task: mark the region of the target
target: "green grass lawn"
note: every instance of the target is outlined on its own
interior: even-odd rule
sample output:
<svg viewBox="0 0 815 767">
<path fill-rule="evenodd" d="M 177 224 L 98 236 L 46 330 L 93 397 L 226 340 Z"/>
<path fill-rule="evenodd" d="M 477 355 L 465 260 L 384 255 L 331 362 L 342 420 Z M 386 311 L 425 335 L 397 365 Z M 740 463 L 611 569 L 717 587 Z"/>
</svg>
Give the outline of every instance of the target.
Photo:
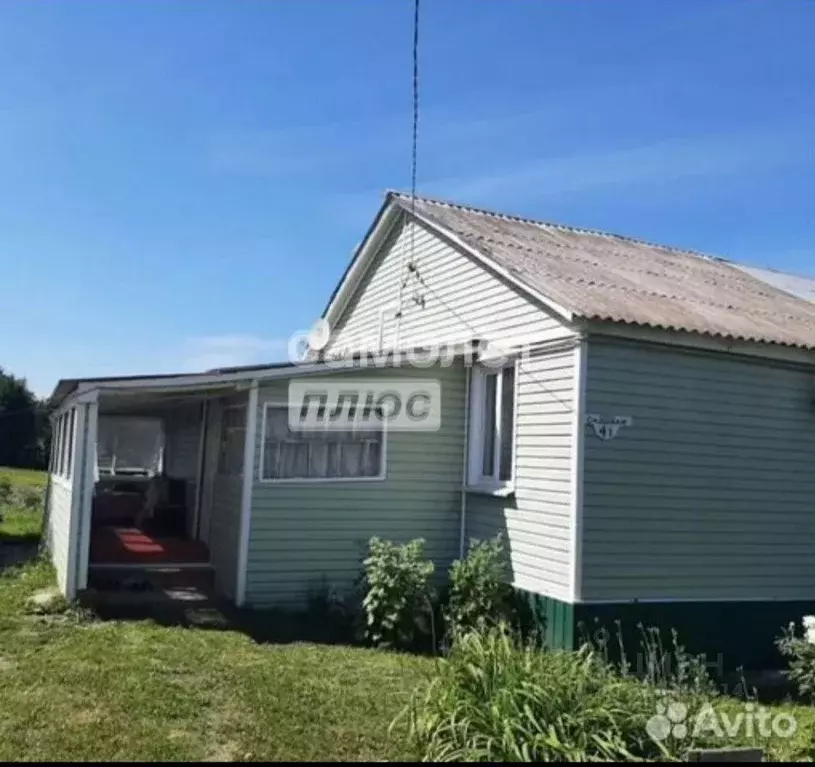
<svg viewBox="0 0 815 767">
<path fill-rule="evenodd" d="M 262 643 L 237 630 L 164 626 L 152 621 L 100 621 L 77 610 L 67 615 L 39 616 L 28 613 L 25 600 L 36 591 L 53 584 L 53 569 L 45 561 L 35 560 L 23 566 L 4 570 L 0 579 L 0 760 L 391 760 L 416 758 L 402 728 L 389 733 L 389 726 L 415 688 L 425 682 L 434 667 L 431 659 L 376 650 L 305 643 Z M 44 487 L 43 473 L 0 469 L 15 482 L 12 505 L 1 510 L 0 546 L 39 535 L 42 510 L 20 505 L 25 492 Z M 796 717 L 799 727 L 793 738 L 762 743 L 770 760 L 808 759 L 814 751 L 815 708 L 783 703 L 782 708 Z M 734 715 L 744 712 L 744 702 L 719 700 L 718 706 L 732 707 Z"/>
<path fill-rule="evenodd" d="M 162 627 L 150 621 L 124 622 L 26 615 L 25 598 L 34 591 L 53 582 L 51 567 L 35 561 L 0 577 L 0 760 L 226 760 L 239 759 L 262 760 L 389 760 L 412 757 L 401 731 L 388 735 L 388 726 L 431 664 L 427 659 L 366 649 L 308 644 L 259 644 L 240 632 L 195 628 Z"/>
<path fill-rule="evenodd" d="M 10 503 L 6 505 L 0 505 L 0 539 L 10 540 L 33 541 L 37 540 L 41 534 L 42 515 L 47 477 L 46 472 L 2 467 L 0 471 L 0 481 L 7 480 L 11 483 L 12 491 Z"/>
<path fill-rule="evenodd" d="M 0 467 L 0 478 L 7 477 L 16 488 L 30 488 L 38 490 L 44 490 L 47 480 L 47 476 L 46 472 L 37 470 L 13 468 L 7 467 Z"/>
<path fill-rule="evenodd" d="M 299 643 L 262 645 L 239 631 L 162 626 L 150 621 L 98 621 L 77 617 L 30 615 L 24 607 L 28 595 L 53 583 L 53 571 L 46 562 L 36 561 L 0 574 L 0 754 L 0 760 L 389 760 L 412 757 L 402 732 L 387 733 L 389 725 L 431 665 L 427 659 L 366 649 Z M 15 486 L 12 503 L 0 511 L 0 542 L 35 538 L 40 532 L 41 510 L 22 507 L 24 493 L 44 489 L 45 473 L 0 468 Z"/>
</svg>

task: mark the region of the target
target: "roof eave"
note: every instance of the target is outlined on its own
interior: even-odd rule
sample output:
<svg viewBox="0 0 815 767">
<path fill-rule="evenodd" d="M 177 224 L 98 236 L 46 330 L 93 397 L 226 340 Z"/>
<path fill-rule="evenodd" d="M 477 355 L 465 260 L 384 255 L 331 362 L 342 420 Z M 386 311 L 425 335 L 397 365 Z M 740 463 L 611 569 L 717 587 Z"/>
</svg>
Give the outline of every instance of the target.
<svg viewBox="0 0 815 767">
<path fill-rule="evenodd" d="M 562 321 L 568 324 L 572 324 L 576 317 L 575 313 L 542 293 L 526 281 L 517 276 L 500 264 L 488 254 L 466 242 L 458 235 L 433 219 L 415 211 L 410 212 L 410 206 L 403 202 L 401 198 L 394 197 L 395 204 L 410 213 L 427 227 L 462 250 L 520 290 L 532 297 Z"/>
<path fill-rule="evenodd" d="M 322 316 L 332 326 L 339 315 L 348 304 L 382 241 L 389 233 L 401 213 L 414 216 L 417 221 L 477 261 L 532 298 L 563 322 L 571 324 L 575 317 L 573 312 L 542 293 L 525 281 L 519 278 L 482 251 L 472 246 L 456 234 L 432 219 L 413 210 L 403 196 L 393 191 L 387 191 L 384 201 L 363 240 L 330 297 Z"/>
<path fill-rule="evenodd" d="M 372 258 L 383 238 L 389 233 L 391 228 L 396 222 L 396 214 L 401 210 L 394 203 L 394 192 L 388 191 L 374 219 L 344 272 L 334 289 L 325 307 L 321 316 L 331 325 L 347 304 L 365 272 Z"/>
</svg>

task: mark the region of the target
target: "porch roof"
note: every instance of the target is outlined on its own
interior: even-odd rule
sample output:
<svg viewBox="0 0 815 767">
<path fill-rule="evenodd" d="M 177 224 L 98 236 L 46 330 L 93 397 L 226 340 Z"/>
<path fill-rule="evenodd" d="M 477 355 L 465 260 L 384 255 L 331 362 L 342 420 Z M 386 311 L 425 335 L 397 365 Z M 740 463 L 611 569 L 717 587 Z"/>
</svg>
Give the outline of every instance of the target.
<svg viewBox="0 0 815 767">
<path fill-rule="evenodd" d="M 61 379 L 57 384 L 50 398 L 52 406 L 57 407 L 73 394 L 81 390 L 97 389 L 109 392 L 162 390 L 180 392 L 185 390 L 193 391 L 258 380 L 316 375 L 330 370 L 334 372 L 349 372 L 363 367 L 360 363 L 361 353 L 347 358 L 330 360 L 318 359 L 300 362 L 285 362 L 215 369 L 198 373 L 178 373 L 86 378 L 78 379 Z M 465 354 L 479 348 L 479 339 L 474 339 L 469 343 L 454 345 L 455 354 Z M 385 367 L 397 366 L 401 363 L 390 358 Z M 410 350 L 401 350 L 399 354 L 411 351 L 420 352 L 425 350 L 420 347 Z M 394 351 L 386 351 L 384 356 L 391 357 Z"/>
<path fill-rule="evenodd" d="M 60 379 L 50 397 L 51 405 L 57 406 L 82 386 L 86 388 L 126 388 L 130 386 L 134 388 L 157 388 L 167 384 L 174 385 L 209 383 L 226 383 L 236 378 L 237 374 L 249 372 L 261 373 L 267 371 L 296 367 L 297 363 L 285 362 L 264 365 L 216 369 L 195 373 L 175 373 L 79 378 Z"/>
</svg>

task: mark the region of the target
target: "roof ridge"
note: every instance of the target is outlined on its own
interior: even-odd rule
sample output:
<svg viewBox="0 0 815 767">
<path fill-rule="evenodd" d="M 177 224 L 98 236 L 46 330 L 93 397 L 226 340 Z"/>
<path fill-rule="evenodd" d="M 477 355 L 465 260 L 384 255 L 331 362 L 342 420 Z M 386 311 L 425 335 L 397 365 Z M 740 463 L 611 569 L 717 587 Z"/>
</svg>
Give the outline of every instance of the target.
<svg viewBox="0 0 815 767">
<path fill-rule="evenodd" d="M 738 263 L 728 258 L 703 252 L 698 250 L 662 244 L 644 239 L 593 228 L 580 227 L 548 221 L 514 215 L 466 204 L 458 203 L 443 199 L 417 196 L 415 200 L 432 204 L 466 211 L 486 216 L 524 223 L 547 228 L 570 231 L 575 233 L 595 235 L 660 249 L 671 252 L 690 255 L 707 260 L 711 260 L 729 264 Z M 399 198 L 406 201 L 412 199 L 409 194 L 395 190 L 388 190 L 386 196 Z"/>
</svg>

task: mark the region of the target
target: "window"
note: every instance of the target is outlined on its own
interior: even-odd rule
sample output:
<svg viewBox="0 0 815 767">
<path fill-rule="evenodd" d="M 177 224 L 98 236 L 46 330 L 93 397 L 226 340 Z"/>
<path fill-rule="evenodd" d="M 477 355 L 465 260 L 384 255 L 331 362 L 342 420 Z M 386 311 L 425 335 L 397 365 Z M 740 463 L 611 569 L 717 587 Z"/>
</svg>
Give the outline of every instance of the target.
<svg viewBox="0 0 815 767">
<path fill-rule="evenodd" d="M 66 463 L 65 474 L 67 478 L 71 477 L 73 453 L 76 409 L 74 407 L 67 416 L 67 434 L 68 432 L 67 440 Z"/>
<path fill-rule="evenodd" d="M 53 423 L 53 428 L 49 462 L 49 470 L 51 474 L 69 479 L 71 475 L 72 470 L 76 417 L 76 408 L 71 409 L 57 416 Z"/>
<path fill-rule="evenodd" d="M 60 476 L 66 476 L 67 457 L 68 445 L 67 413 L 63 413 L 60 417 L 60 435 L 59 458 L 59 465 L 58 472 Z"/>
<path fill-rule="evenodd" d="M 242 476 L 243 472 L 244 452 L 246 429 L 246 405 L 224 407 L 222 414 L 220 442 L 218 458 L 218 474 L 228 476 Z"/>
<path fill-rule="evenodd" d="M 100 416 L 98 422 L 97 449 L 97 467 L 100 475 L 150 476 L 162 471 L 165 442 L 163 421 L 158 418 L 123 416 Z"/>
<path fill-rule="evenodd" d="M 515 364 L 495 369 L 480 366 L 473 369 L 471 397 L 469 459 L 468 485 L 491 492 L 511 489 L 514 473 L 514 451 L 516 376 Z"/>
<path fill-rule="evenodd" d="M 291 430 L 289 423 L 288 406 L 267 404 L 264 409 L 264 427 L 262 451 L 261 479 L 267 481 L 300 480 L 304 481 L 371 480 L 384 478 L 385 460 L 384 434 L 381 428 L 362 428 L 349 424 L 348 428 L 339 429 L 334 427 L 323 430 Z"/>
<path fill-rule="evenodd" d="M 51 446 L 51 472 L 56 475 L 60 475 L 60 460 L 62 441 L 62 427 L 63 421 L 62 414 L 56 417 L 53 426 L 53 430 Z"/>
</svg>

